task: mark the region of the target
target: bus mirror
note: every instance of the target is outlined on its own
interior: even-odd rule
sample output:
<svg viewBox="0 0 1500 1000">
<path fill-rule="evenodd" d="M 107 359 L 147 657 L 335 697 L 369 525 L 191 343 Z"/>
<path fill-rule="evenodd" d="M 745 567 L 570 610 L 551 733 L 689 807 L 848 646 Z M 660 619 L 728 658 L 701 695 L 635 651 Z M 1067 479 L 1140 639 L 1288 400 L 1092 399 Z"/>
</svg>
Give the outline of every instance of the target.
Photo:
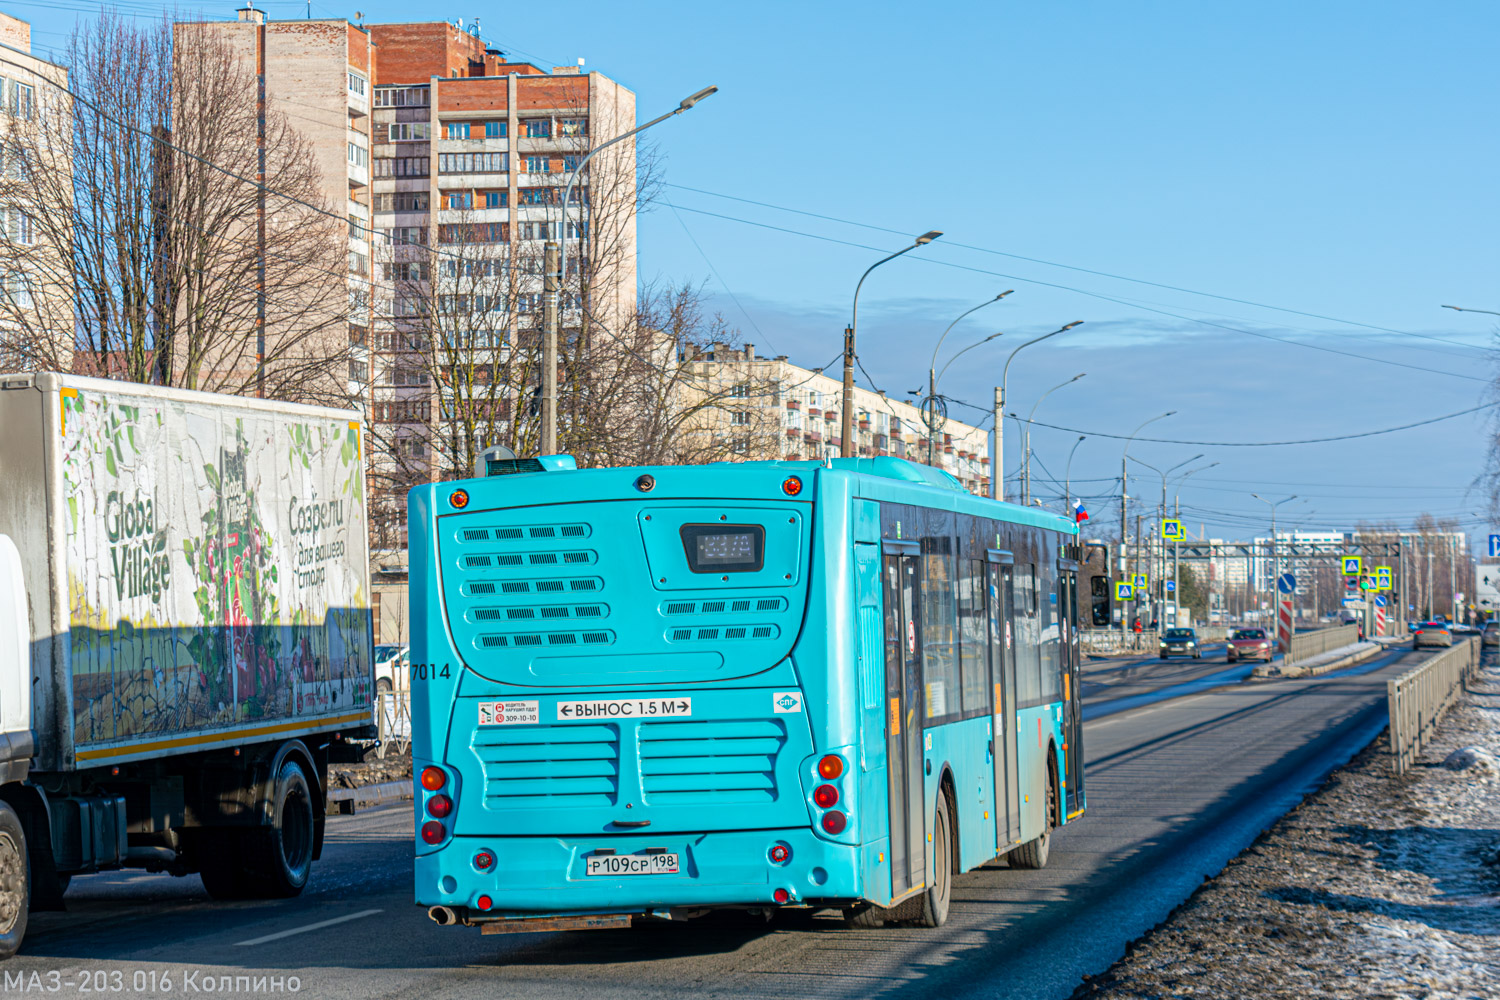
<svg viewBox="0 0 1500 1000">
<path fill-rule="evenodd" d="M 1108 627 L 1111 623 L 1110 578 L 1104 575 L 1095 575 L 1090 578 L 1091 614 L 1092 624 L 1096 627 Z"/>
</svg>

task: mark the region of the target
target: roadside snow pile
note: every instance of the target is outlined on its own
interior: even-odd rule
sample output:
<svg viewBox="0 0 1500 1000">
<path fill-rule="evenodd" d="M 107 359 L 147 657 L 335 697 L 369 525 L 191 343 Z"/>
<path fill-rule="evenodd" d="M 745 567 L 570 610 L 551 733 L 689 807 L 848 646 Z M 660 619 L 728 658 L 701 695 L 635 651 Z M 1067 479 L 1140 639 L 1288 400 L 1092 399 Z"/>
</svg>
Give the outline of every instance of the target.
<svg viewBox="0 0 1500 1000">
<path fill-rule="evenodd" d="M 1444 759 L 1443 766 L 1452 770 L 1474 770 L 1488 776 L 1500 775 L 1500 763 L 1495 756 L 1482 747 L 1470 746 L 1455 750 Z"/>
<path fill-rule="evenodd" d="M 1447 713 L 1417 766 L 1403 778 L 1393 775 L 1387 737 L 1381 737 L 1202 887 L 1157 928 L 1129 946 L 1125 957 L 1107 972 L 1081 985 L 1073 997 L 1121 999 L 1187 997 L 1303 1000 L 1310 997 L 1455 998 L 1500 997 L 1500 796 L 1494 794 L 1494 779 L 1500 775 L 1500 670 L 1487 669 L 1465 699 Z"/>
</svg>

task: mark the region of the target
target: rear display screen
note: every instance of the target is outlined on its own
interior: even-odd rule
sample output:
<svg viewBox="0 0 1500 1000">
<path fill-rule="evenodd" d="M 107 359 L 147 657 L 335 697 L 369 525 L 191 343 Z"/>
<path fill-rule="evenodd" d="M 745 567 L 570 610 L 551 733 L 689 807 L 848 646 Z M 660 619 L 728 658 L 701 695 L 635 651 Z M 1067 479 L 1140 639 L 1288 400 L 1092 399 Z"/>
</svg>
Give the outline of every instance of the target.
<svg viewBox="0 0 1500 1000">
<path fill-rule="evenodd" d="M 765 529 L 760 525 L 692 524 L 681 527 L 681 535 L 690 569 L 696 573 L 754 572 L 763 568 Z"/>
</svg>

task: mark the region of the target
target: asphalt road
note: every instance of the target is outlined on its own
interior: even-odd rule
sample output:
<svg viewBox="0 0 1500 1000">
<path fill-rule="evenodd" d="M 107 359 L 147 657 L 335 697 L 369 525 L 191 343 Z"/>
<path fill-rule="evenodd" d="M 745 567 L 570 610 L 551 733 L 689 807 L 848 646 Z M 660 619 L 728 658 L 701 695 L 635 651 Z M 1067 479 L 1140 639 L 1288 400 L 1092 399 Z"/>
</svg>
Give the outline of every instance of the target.
<svg viewBox="0 0 1500 1000">
<path fill-rule="evenodd" d="M 206 975 L 246 993 L 263 976 L 296 976 L 302 993 L 316 997 L 549 998 L 678 996 L 866 998 L 881 996 L 1067 997 L 1084 974 L 1099 972 L 1304 793 L 1376 734 L 1383 725 L 1385 680 L 1428 656 L 1401 648 L 1358 668 L 1306 680 L 1237 683 L 1185 694 L 1183 684 L 1225 669 L 1223 659 L 1140 663 L 1130 683 L 1171 692 L 1163 700 L 1096 717 L 1086 725 L 1088 814 L 1056 836 L 1047 870 L 1012 871 L 1001 862 L 955 879 L 950 923 L 939 929 L 846 930 L 833 919 L 787 914 L 768 926 L 739 916 L 622 931 L 483 937 L 473 929 L 437 927 L 411 901 L 411 811 L 401 807 L 330 819 L 328 843 L 309 890 L 295 901 L 213 904 L 195 879 L 129 873 L 77 878 L 67 896 L 69 914 L 35 914 L 23 953 L 2 967 L 6 977 L 33 973 L 78 992 L 80 977 L 129 994 L 166 974 L 181 996 L 189 973 L 200 991 Z"/>
</svg>

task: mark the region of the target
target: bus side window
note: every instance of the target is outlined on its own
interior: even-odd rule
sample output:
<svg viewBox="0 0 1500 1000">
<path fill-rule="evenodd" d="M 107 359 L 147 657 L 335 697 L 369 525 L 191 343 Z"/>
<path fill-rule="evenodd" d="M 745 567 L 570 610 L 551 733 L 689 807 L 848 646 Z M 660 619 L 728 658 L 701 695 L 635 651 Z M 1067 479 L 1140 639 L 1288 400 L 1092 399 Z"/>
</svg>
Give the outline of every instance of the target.
<svg viewBox="0 0 1500 1000">
<path fill-rule="evenodd" d="M 1090 578 L 1090 608 L 1092 625 L 1096 627 L 1108 627 L 1111 623 L 1110 577 L 1102 575 L 1095 575 Z"/>
<path fill-rule="evenodd" d="M 1014 576 L 1015 590 L 1014 616 L 1016 671 L 1017 681 L 1016 708 L 1037 704 L 1041 696 L 1041 638 L 1037 610 L 1037 596 L 1035 564 L 1017 565 Z"/>
</svg>

